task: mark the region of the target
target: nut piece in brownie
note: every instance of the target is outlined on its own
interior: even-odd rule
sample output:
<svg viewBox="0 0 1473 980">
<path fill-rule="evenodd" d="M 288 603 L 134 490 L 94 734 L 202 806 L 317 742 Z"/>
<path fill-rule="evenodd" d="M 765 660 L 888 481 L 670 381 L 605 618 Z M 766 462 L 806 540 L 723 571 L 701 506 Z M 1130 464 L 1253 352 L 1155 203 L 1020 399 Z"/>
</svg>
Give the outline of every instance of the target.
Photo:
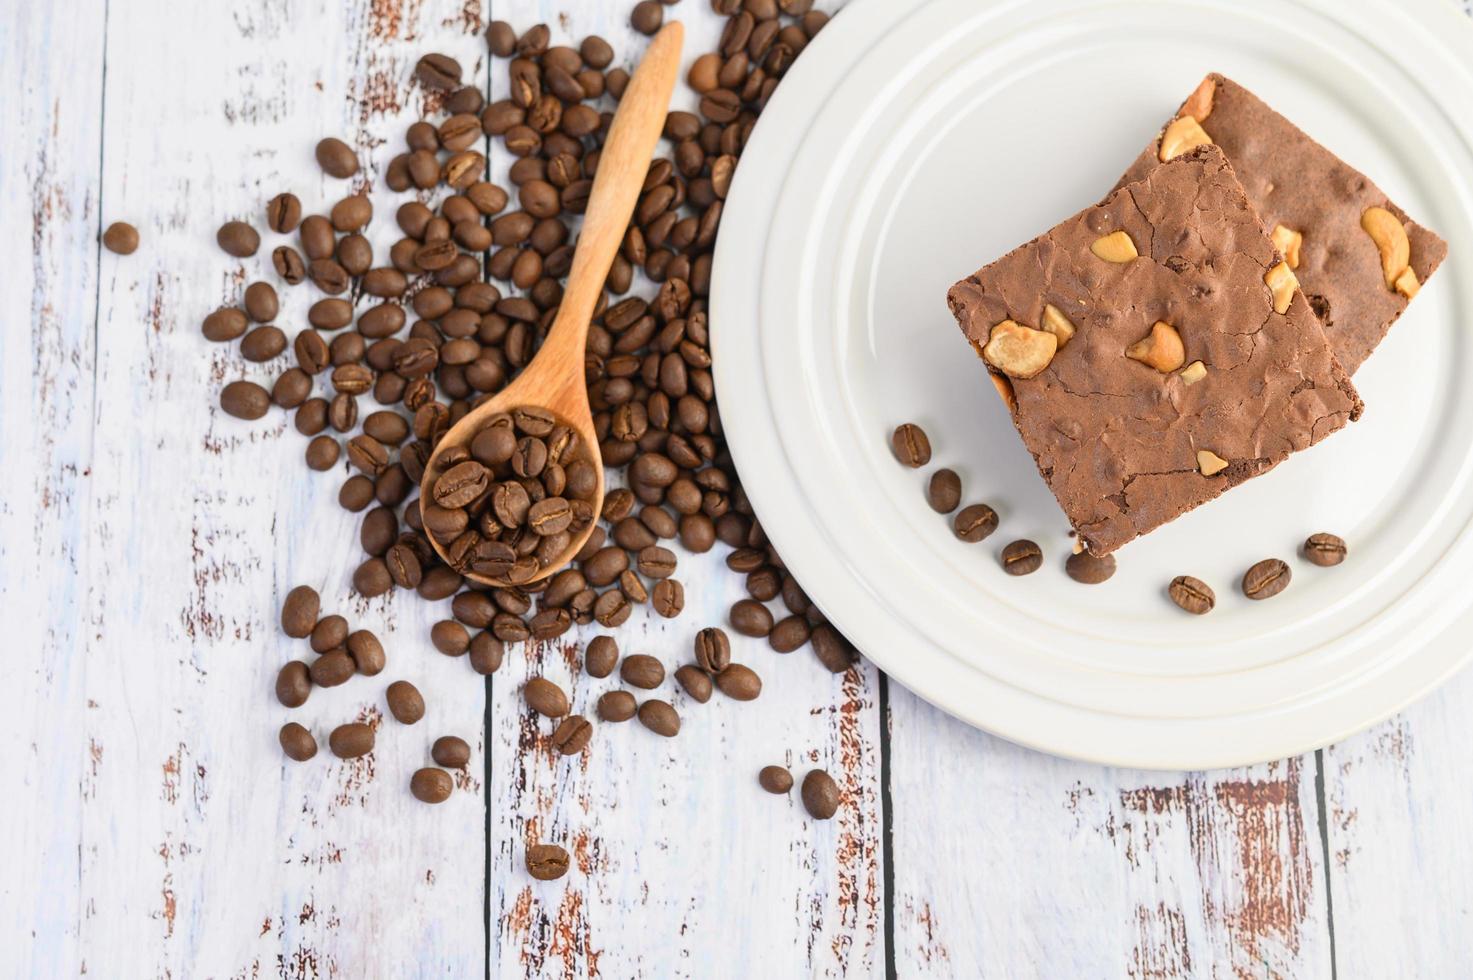
<svg viewBox="0 0 1473 980">
<path fill-rule="evenodd" d="M 1179 157 L 953 286 L 947 300 L 963 332 L 985 362 L 1020 434 L 1074 529 L 1093 554 L 1104 555 L 1305 449 L 1360 415 L 1361 400 L 1335 357 L 1291 270 L 1260 223 L 1220 149 L 1208 145 Z"/>
<path fill-rule="evenodd" d="M 1353 374 L 1378 344 L 1447 254 L 1446 242 L 1414 221 L 1368 178 L 1349 166 L 1243 87 L 1216 73 L 1206 77 L 1160 134 L 1129 169 L 1116 188 L 1143 178 L 1155 167 L 1196 146 L 1211 142 L 1223 149 L 1256 212 L 1297 276 L 1343 368 Z"/>
</svg>

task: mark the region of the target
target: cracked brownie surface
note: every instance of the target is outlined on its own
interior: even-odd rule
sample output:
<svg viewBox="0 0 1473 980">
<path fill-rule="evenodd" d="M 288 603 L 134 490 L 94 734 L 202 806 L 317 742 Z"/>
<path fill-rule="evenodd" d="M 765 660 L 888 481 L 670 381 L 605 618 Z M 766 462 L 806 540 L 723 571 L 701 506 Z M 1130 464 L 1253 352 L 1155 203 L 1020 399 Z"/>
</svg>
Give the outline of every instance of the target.
<svg viewBox="0 0 1473 980">
<path fill-rule="evenodd" d="M 1074 529 L 1093 553 L 1105 554 L 1281 462 L 1359 417 L 1361 401 L 1219 148 L 1206 146 L 1190 151 L 954 285 L 947 299 L 962 331 L 987 364 L 1022 438 Z"/>
<path fill-rule="evenodd" d="M 1356 171 L 1242 86 L 1219 74 L 1210 74 L 1178 111 L 1176 116 L 1122 177 L 1117 188 L 1141 179 L 1161 164 L 1161 158 L 1194 143 L 1190 126 L 1171 126 L 1184 116 L 1192 116 L 1204 137 L 1224 151 L 1264 227 L 1296 244 L 1298 255 L 1286 247 L 1298 278 L 1342 366 L 1352 375 L 1379 343 L 1446 256 L 1447 246 L 1439 236 L 1413 221 L 1366 176 Z M 1377 245 L 1363 225 L 1363 216 L 1369 208 L 1386 209 L 1401 227 L 1413 276 L 1398 289 L 1394 275 L 1386 275 Z"/>
</svg>

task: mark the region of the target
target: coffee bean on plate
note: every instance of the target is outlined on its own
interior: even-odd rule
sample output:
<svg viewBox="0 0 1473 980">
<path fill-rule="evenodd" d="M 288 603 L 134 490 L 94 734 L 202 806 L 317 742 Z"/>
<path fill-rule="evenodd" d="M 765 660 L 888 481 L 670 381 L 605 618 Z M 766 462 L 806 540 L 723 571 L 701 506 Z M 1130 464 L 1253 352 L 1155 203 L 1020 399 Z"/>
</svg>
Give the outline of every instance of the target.
<svg viewBox="0 0 1473 980">
<path fill-rule="evenodd" d="M 525 853 L 525 861 L 529 874 L 535 879 L 545 881 L 555 880 L 565 876 L 569 867 L 569 856 L 566 850 L 558 844 L 529 844 Z"/>
<path fill-rule="evenodd" d="M 386 699 L 390 713 L 402 724 L 413 725 L 423 718 L 425 710 L 425 702 L 419 690 L 410 682 L 401 680 L 390 684 L 386 692 Z"/>
<path fill-rule="evenodd" d="M 467 765 L 470 758 L 470 747 L 466 741 L 456 736 L 445 735 L 436 739 L 431 748 L 431 756 L 437 765 L 450 769 L 458 769 Z"/>
<path fill-rule="evenodd" d="M 932 509 L 939 513 L 950 513 L 959 506 L 962 488 L 959 475 L 953 469 L 943 468 L 933 473 L 928 483 L 927 498 Z"/>
<path fill-rule="evenodd" d="M 1082 584 L 1100 584 L 1112 577 L 1116 569 L 1116 560 L 1113 555 L 1095 556 L 1086 549 L 1073 554 L 1066 560 L 1065 569 L 1070 578 Z"/>
<path fill-rule="evenodd" d="M 592 726 L 582 715 L 570 715 L 561 721 L 550 737 L 550 743 L 561 755 L 575 755 L 582 751 L 588 744 L 591 738 Z"/>
<path fill-rule="evenodd" d="M 567 696 L 559 685 L 540 677 L 529 679 L 524 688 L 524 696 L 529 706 L 538 713 L 550 718 L 561 718 L 569 712 L 569 704 Z"/>
<path fill-rule="evenodd" d="M 760 696 L 762 685 L 759 675 L 750 668 L 742 664 L 734 663 L 715 677 L 715 685 L 723 694 L 737 701 L 751 701 Z"/>
<path fill-rule="evenodd" d="M 1000 556 L 1000 561 L 1005 571 L 1010 575 L 1019 576 L 1030 574 L 1038 569 L 1042 563 L 1042 552 L 1038 545 L 1030 540 L 1022 539 L 1011 543 L 1004 548 Z"/>
<path fill-rule="evenodd" d="M 1338 536 L 1327 533 L 1315 533 L 1304 542 L 1303 551 L 1306 560 L 1315 565 L 1323 567 L 1335 566 L 1343 562 L 1347 554 L 1346 542 Z"/>
<path fill-rule="evenodd" d="M 758 776 L 758 780 L 763 789 L 770 793 L 780 795 L 789 792 L 793 784 L 793 779 L 789 771 L 785 767 L 776 765 L 768 765 L 761 769 Z"/>
<path fill-rule="evenodd" d="M 961 540 L 968 543 L 980 542 L 992 534 L 997 528 L 999 521 L 998 516 L 992 508 L 985 504 L 973 504 L 961 510 L 956 516 L 953 523 L 954 534 Z"/>
<path fill-rule="evenodd" d="M 422 802 L 433 805 L 446 801 L 452 793 L 454 784 L 451 775 L 440 768 L 426 767 L 418 770 L 411 776 L 410 789 L 413 796 Z"/>
<path fill-rule="evenodd" d="M 1202 615 L 1212 610 L 1215 605 L 1215 595 L 1212 589 L 1200 580 L 1191 576 L 1177 576 L 1168 586 L 1168 595 L 1174 603 L 1184 610 L 1195 615 Z"/>
<path fill-rule="evenodd" d="M 640 722 L 649 730 L 664 737 L 673 737 L 678 734 L 680 727 L 680 719 L 673 706 L 666 701 L 658 700 L 649 700 L 639 706 L 638 715 Z"/>
<path fill-rule="evenodd" d="M 912 423 L 904 423 L 895 429 L 892 435 L 892 449 L 897 459 L 906 467 L 917 468 L 928 463 L 931 457 L 931 448 L 925 432 L 918 426 Z"/>
<path fill-rule="evenodd" d="M 1278 559 L 1265 559 L 1252 566 L 1244 575 L 1241 585 L 1244 595 L 1251 599 L 1260 600 L 1276 596 L 1287 588 L 1291 578 L 1291 570 L 1286 563 Z"/>
<path fill-rule="evenodd" d="M 367 724 L 355 722 L 338 726 L 329 734 L 329 746 L 334 755 L 343 759 L 358 758 L 374 750 L 375 736 L 373 729 Z"/>
<path fill-rule="evenodd" d="M 294 761 L 307 761 L 317 754 L 317 743 L 309 730 L 295 722 L 288 722 L 279 730 L 279 743 L 285 755 Z"/>
<path fill-rule="evenodd" d="M 807 811 L 815 820 L 826 820 L 832 818 L 837 811 L 840 801 L 839 788 L 831 776 L 824 770 L 816 769 L 810 771 L 804 778 L 801 789 L 801 797 Z"/>
</svg>

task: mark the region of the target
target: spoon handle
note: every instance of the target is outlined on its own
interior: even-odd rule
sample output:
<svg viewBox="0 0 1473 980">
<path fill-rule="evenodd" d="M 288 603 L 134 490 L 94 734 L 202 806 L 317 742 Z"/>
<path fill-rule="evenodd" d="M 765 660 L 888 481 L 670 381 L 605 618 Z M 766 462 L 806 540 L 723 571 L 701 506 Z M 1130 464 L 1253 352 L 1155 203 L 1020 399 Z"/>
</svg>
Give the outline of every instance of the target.
<svg viewBox="0 0 1473 980">
<path fill-rule="evenodd" d="M 614 117 L 599 160 L 567 284 L 553 329 L 543 348 L 568 346 L 579 365 L 576 382 L 582 386 L 581 347 L 613 260 L 623 240 L 668 113 L 670 99 L 679 72 L 684 25 L 674 21 L 663 28 L 651 42 L 627 86 Z"/>
</svg>

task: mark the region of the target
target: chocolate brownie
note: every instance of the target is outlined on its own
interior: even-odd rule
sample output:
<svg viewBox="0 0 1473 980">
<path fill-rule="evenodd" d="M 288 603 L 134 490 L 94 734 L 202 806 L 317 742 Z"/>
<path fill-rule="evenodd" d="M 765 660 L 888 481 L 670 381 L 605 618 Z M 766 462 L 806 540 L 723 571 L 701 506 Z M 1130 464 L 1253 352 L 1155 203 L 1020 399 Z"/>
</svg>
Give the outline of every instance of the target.
<svg viewBox="0 0 1473 980">
<path fill-rule="evenodd" d="M 1070 522 L 1093 554 L 1104 555 L 1310 446 L 1359 416 L 1362 402 L 1335 357 L 1303 293 L 1251 207 L 1221 150 L 1207 145 L 1179 157 L 951 287 L 949 307 L 1009 406 L 1015 426 Z"/>
<path fill-rule="evenodd" d="M 1414 221 L 1366 176 L 1353 169 L 1243 87 L 1218 74 L 1208 75 L 1116 186 L 1140 180 L 1167 158 L 1210 140 L 1225 152 L 1254 209 L 1288 258 L 1344 369 L 1353 374 L 1379 343 L 1446 255 L 1446 242 Z"/>
</svg>

